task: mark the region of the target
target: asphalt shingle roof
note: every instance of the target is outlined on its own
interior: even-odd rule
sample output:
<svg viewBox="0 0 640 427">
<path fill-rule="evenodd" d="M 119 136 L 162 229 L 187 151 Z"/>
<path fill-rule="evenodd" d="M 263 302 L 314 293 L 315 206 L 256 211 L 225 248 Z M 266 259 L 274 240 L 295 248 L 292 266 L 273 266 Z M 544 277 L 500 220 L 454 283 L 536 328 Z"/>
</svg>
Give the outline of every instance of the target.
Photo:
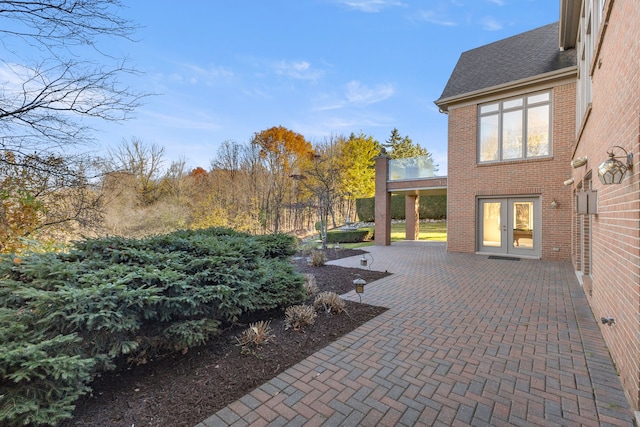
<svg viewBox="0 0 640 427">
<path fill-rule="evenodd" d="M 575 49 L 563 51 L 559 49 L 559 23 L 557 22 L 483 46 L 462 53 L 441 96 L 436 104 L 445 99 L 488 88 L 547 73 L 576 65 L 576 54 Z"/>
</svg>

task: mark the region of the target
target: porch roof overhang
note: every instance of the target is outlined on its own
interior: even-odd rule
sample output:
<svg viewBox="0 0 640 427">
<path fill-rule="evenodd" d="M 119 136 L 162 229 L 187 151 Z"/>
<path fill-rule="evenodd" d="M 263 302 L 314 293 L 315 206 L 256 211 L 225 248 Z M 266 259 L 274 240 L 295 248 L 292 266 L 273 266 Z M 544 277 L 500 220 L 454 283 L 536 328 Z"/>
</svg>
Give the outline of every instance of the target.
<svg viewBox="0 0 640 427">
<path fill-rule="evenodd" d="M 447 176 L 442 177 L 437 177 L 418 179 L 413 179 L 393 181 L 387 181 L 387 191 L 391 193 L 422 196 L 421 195 L 447 195 Z"/>
</svg>

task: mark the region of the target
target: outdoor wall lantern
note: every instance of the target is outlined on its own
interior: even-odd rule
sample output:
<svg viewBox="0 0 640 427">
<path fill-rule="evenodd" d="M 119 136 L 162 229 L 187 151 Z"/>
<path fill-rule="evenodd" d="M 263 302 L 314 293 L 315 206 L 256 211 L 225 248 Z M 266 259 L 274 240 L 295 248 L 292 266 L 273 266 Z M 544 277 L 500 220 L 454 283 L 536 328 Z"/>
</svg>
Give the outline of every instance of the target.
<svg viewBox="0 0 640 427">
<path fill-rule="evenodd" d="M 558 203 L 554 197 L 552 201 L 551 200 L 550 206 L 552 209 L 556 209 L 558 207 Z"/>
<path fill-rule="evenodd" d="M 574 178 L 570 178 L 564 181 L 564 185 L 567 186 L 572 185 L 574 182 Z"/>
<path fill-rule="evenodd" d="M 598 168 L 598 175 L 602 184 L 608 185 L 609 184 L 620 184 L 626 175 L 627 170 L 632 170 L 633 164 L 633 153 L 629 153 L 623 148 L 619 146 L 613 146 L 611 150 L 608 151 L 609 159 L 605 160 Z M 624 152 L 624 156 L 616 156 L 614 152 L 613 148 L 618 148 Z M 619 160 L 621 158 L 626 158 L 626 164 L 625 164 Z"/>
</svg>

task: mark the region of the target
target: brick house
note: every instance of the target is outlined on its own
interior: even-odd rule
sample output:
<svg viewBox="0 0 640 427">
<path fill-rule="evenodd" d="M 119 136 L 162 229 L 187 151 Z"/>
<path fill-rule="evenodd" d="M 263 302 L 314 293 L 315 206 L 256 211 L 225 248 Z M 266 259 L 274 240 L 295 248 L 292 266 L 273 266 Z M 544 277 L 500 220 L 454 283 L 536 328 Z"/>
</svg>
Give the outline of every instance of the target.
<svg viewBox="0 0 640 427">
<path fill-rule="evenodd" d="M 575 143 L 571 146 L 572 160 L 568 174 L 573 181 L 570 186 L 575 198 L 572 214 L 572 261 L 596 319 L 609 318 L 615 319 L 615 325 L 601 324 L 601 329 L 632 407 L 637 411 L 640 407 L 640 178 L 637 157 L 640 153 L 640 25 L 640 2 L 636 0 L 561 0 L 560 46 L 566 49 L 577 49 L 578 71 L 576 82 L 576 118 L 573 128 Z M 609 156 L 610 151 L 624 165 L 631 164 L 619 184 L 604 184 L 599 177 L 598 168 Z"/>
<path fill-rule="evenodd" d="M 559 23 L 555 23 L 462 53 L 458 62 L 437 104 L 441 111 L 448 114 L 448 250 L 545 259 L 571 259 L 571 190 L 562 184 L 569 176 L 568 168 L 575 139 L 575 110 L 576 60 L 575 49 L 563 50 L 558 48 Z"/>
<path fill-rule="evenodd" d="M 640 176 L 637 160 L 640 148 L 640 0 L 560 0 L 560 21 L 462 53 L 436 105 L 448 116 L 448 176 L 441 178 L 447 184 L 447 251 L 553 260 L 571 260 L 596 318 L 607 322 L 599 323 L 631 405 L 636 410 L 640 410 Z M 386 200 L 391 192 L 409 188 L 417 195 L 426 188 L 417 181 L 405 180 L 400 184 L 386 178 L 386 159 L 377 159 L 376 205 L 376 244 L 389 244 Z M 618 184 L 604 184 L 599 177 L 598 169 L 611 155 L 622 164 Z M 407 198 L 408 239 L 414 236 L 413 199 Z"/>
</svg>

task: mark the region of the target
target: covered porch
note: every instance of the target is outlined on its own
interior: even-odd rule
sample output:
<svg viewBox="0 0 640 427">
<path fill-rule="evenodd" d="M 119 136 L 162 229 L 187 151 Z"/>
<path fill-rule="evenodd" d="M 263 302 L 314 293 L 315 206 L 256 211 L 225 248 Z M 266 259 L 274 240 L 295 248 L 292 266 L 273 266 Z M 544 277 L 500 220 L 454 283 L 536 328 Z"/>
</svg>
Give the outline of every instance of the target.
<svg viewBox="0 0 640 427">
<path fill-rule="evenodd" d="M 375 191 L 375 245 L 391 245 L 391 194 L 398 194 L 405 195 L 405 240 L 417 240 L 419 235 L 419 196 L 436 195 L 447 195 L 447 176 L 435 176 L 432 169 L 420 167 L 420 158 L 400 159 L 391 159 L 385 155 L 376 158 Z"/>
</svg>

